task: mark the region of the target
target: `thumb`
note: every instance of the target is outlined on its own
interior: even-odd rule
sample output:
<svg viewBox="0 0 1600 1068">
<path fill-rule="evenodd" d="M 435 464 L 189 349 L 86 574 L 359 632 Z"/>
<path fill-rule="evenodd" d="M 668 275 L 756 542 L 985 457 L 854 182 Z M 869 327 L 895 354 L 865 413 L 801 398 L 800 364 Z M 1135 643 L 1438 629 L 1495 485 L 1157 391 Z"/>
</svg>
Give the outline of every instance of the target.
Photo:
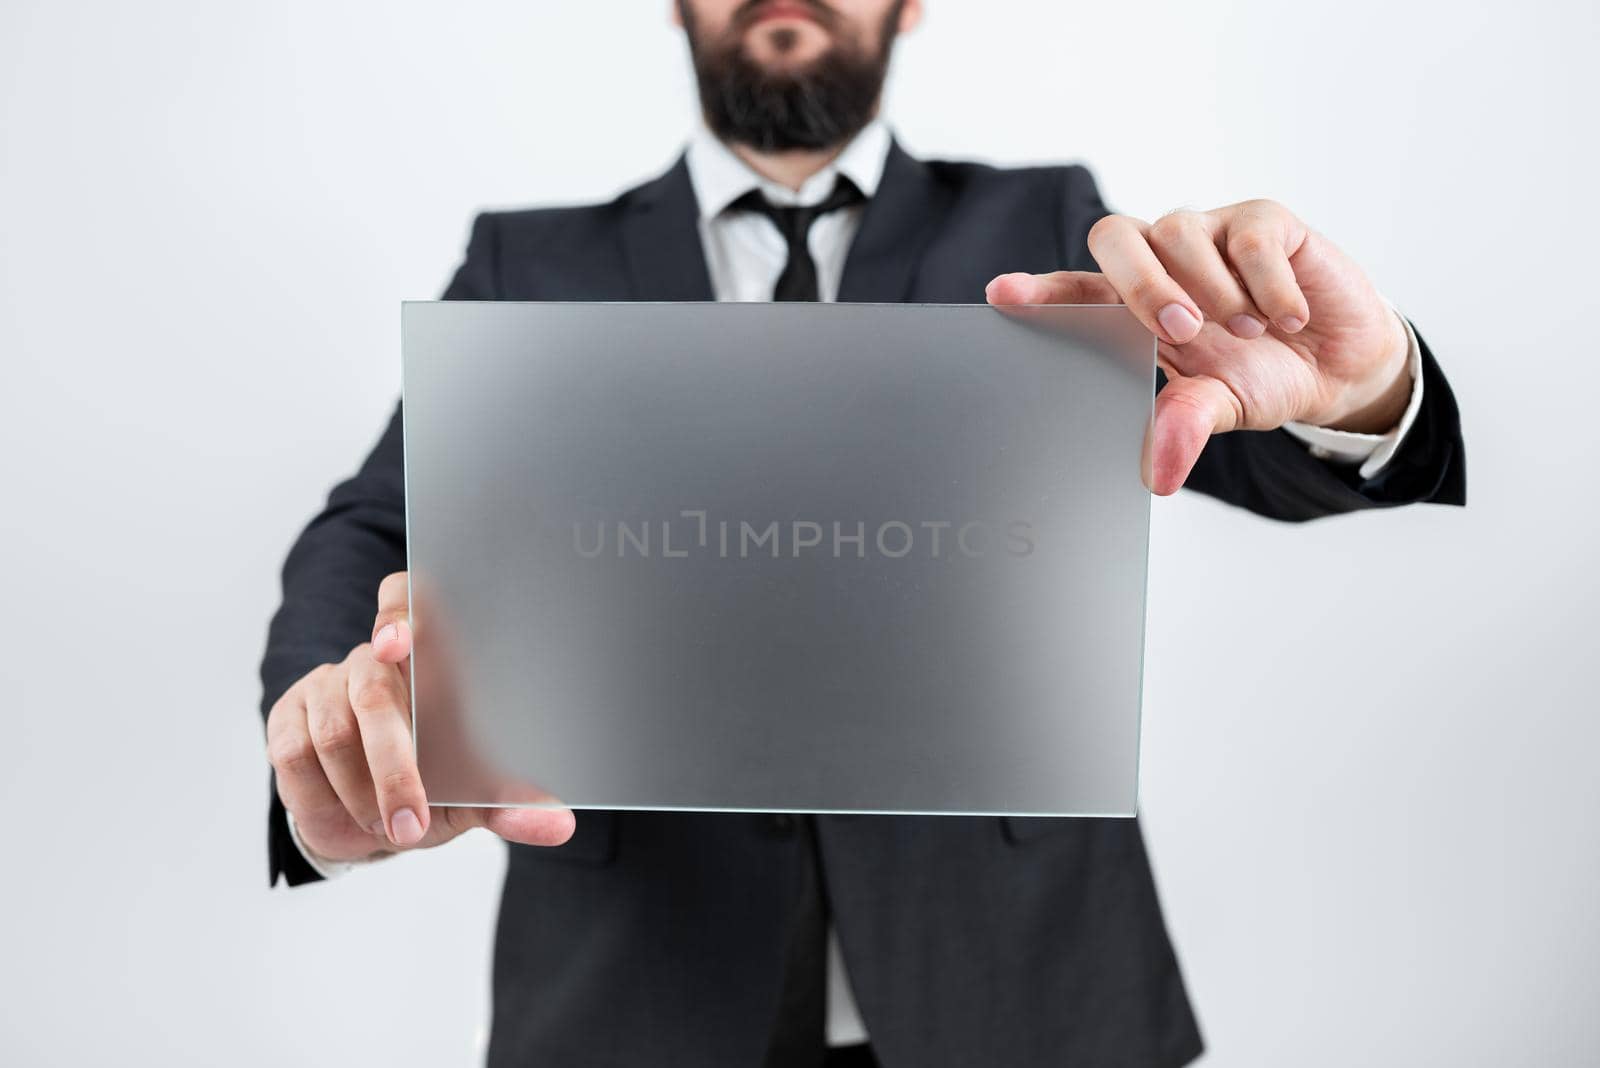
<svg viewBox="0 0 1600 1068">
<path fill-rule="evenodd" d="M 427 847 L 441 845 L 470 830 L 484 828 L 504 839 L 521 844 L 541 846 L 553 846 L 562 844 L 571 838 L 575 829 L 575 819 L 570 809 L 548 809 L 446 805 L 431 807 L 432 819 L 426 836 L 421 845 Z"/>
<path fill-rule="evenodd" d="M 403 616 L 387 619 L 380 617 L 375 623 L 373 636 L 371 642 L 373 656 L 379 663 L 394 664 L 402 664 L 412 653 L 412 631 L 409 623 Z"/>
<path fill-rule="evenodd" d="M 378 609 L 374 621 L 371 640 L 373 655 L 380 663 L 399 664 L 411 655 L 412 639 L 409 606 L 409 576 L 407 572 L 396 572 L 385 577 L 379 586 L 378 597 Z"/>
<path fill-rule="evenodd" d="M 473 825 L 483 827 L 507 841 L 534 846 L 558 846 L 570 840 L 576 828 L 576 819 L 571 809 L 561 805 L 558 799 L 548 792 L 531 784 L 502 778 L 482 795 L 495 798 L 501 805 L 464 808 L 463 812 Z M 480 770 L 479 775 L 487 783 L 487 771 Z"/>
<path fill-rule="evenodd" d="M 489 808 L 473 810 L 483 814 L 483 826 L 503 839 L 520 844 L 538 846 L 559 846 L 572 838 L 576 828 L 575 814 L 569 809 L 523 808 Z"/>
<path fill-rule="evenodd" d="M 1153 423 L 1145 441 L 1142 473 L 1145 484 L 1155 494 L 1165 496 L 1176 492 L 1184 484 L 1212 434 L 1231 431 L 1239 425 L 1241 408 L 1237 399 L 1222 381 L 1208 376 L 1181 376 L 1169 372 L 1168 382 L 1156 397 Z"/>
</svg>

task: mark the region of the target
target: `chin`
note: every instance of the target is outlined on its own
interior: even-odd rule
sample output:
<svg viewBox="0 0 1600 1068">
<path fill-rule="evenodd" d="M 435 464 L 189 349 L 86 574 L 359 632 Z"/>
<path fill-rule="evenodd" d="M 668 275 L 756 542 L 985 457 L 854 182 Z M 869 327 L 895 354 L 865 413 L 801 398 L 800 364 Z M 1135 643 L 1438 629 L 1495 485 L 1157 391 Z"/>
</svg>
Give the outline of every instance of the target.
<svg viewBox="0 0 1600 1068">
<path fill-rule="evenodd" d="M 748 58 L 763 67 L 777 71 L 791 71 L 805 66 L 822 57 L 832 44 L 830 35 L 810 19 L 768 19 L 755 27 L 745 36 L 744 49 Z"/>
</svg>

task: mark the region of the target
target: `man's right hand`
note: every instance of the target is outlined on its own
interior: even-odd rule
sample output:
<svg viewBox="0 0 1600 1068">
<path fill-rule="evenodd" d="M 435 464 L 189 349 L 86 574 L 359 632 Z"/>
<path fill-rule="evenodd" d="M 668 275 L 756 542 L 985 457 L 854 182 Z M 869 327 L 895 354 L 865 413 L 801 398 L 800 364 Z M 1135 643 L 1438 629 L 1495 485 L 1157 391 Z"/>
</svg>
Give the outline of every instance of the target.
<svg viewBox="0 0 1600 1068">
<path fill-rule="evenodd" d="M 408 662 L 412 646 L 406 572 L 397 572 L 382 580 L 371 641 L 357 645 L 341 663 L 320 665 L 298 681 L 272 707 L 267 720 L 267 751 L 276 775 L 277 790 L 305 847 L 328 860 L 353 860 L 381 853 L 439 845 L 474 827 L 484 827 L 510 841 L 531 845 L 558 846 L 572 837 L 576 820 L 569 809 L 441 807 L 430 814 L 412 742 Z"/>
</svg>

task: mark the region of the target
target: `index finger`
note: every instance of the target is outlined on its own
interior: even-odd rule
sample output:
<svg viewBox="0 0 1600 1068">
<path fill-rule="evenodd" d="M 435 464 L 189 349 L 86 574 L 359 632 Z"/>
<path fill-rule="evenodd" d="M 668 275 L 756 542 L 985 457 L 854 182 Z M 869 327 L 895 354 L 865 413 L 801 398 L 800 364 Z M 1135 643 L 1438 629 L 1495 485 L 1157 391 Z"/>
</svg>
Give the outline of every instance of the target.
<svg viewBox="0 0 1600 1068">
<path fill-rule="evenodd" d="M 993 305 L 1062 304 L 1117 304 L 1123 301 L 1112 284 L 1102 273 L 1085 271 L 1057 271 L 1043 274 L 1017 272 L 999 275 L 988 284 L 985 291 L 988 302 Z"/>
<path fill-rule="evenodd" d="M 427 801 L 417 764 L 411 731 L 409 694 L 399 670 L 394 665 L 379 663 L 372 657 L 353 656 L 348 677 L 348 701 L 359 725 L 361 741 L 380 811 L 391 841 L 400 846 L 412 846 L 422 839 L 429 822 Z"/>
</svg>

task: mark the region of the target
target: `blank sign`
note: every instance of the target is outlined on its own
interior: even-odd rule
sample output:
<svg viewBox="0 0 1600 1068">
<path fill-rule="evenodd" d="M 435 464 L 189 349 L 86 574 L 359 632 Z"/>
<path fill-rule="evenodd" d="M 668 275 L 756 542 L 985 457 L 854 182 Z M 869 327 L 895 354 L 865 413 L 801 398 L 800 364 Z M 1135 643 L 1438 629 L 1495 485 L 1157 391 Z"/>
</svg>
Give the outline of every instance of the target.
<svg viewBox="0 0 1600 1068">
<path fill-rule="evenodd" d="M 1138 473 L 1154 388 L 1154 341 L 1123 306 L 992 308 L 982 305 L 437 303 L 404 306 L 404 417 L 415 741 L 433 803 L 668 809 L 1131 816 L 1136 807 L 1149 499 Z"/>
</svg>

